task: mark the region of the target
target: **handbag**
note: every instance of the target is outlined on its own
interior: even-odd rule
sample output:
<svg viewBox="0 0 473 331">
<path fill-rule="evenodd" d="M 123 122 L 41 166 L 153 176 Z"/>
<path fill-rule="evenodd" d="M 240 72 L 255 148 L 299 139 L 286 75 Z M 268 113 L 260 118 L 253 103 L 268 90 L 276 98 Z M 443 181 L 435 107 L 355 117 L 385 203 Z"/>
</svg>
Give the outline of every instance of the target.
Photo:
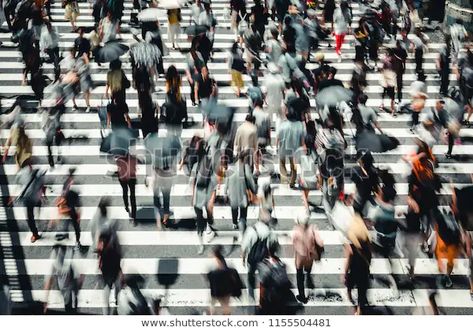
<svg viewBox="0 0 473 331">
<path fill-rule="evenodd" d="M 253 204 L 253 205 L 258 203 L 258 198 L 256 194 L 250 189 L 246 175 L 246 170 L 245 172 L 246 165 L 244 165 L 243 168 L 243 172 L 245 184 L 246 188 L 245 189 L 247 195 L 248 203 L 249 204 Z"/>
</svg>

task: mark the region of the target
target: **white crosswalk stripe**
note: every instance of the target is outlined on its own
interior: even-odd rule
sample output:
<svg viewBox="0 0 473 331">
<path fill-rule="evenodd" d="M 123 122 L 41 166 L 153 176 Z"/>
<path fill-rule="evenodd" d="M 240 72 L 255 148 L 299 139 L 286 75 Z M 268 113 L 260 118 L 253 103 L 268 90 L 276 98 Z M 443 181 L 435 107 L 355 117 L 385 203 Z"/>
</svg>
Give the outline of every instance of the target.
<svg viewBox="0 0 473 331">
<path fill-rule="evenodd" d="M 98 84 L 91 92 L 92 113 L 72 112 L 72 101 L 66 102 L 67 112 L 62 117 L 63 133 L 69 141 L 58 148 L 53 148 L 53 155 L 63 155 L 65 163 L 49 169 L 41 115 L 25 111 L 26 132 L 34 143 L 33 152 L 39 167 L 47 170 L 47 202 L 36 213 L 38 227 L 44 232 L 41 240 L 31 244 L 25 208 L 19 205 L 7 206 L 6 199 L 22 189 L 14 182 L 17 168 L 12 158 L 0 166 L 1 196 L 5 203 L 5 211 L 0 212 L 0 244 L 5 251 L 13 252 L 1 261 L 7 268 L 0 268 L 0 276 L 15 276 L 19 283 L 12 287 L 14 302 L 45 301 L 44 279 L 50 272 L 52 265 L 49 255 L 53 246 L 59 243 L 55 236 L 63 224 L 51 225 L 49 221 L 56 218 L 55 198 L 60 195 L 64 178 L 72 166 L 76 168 L 76 188 L 84 202 L 81 211 L 81 241 L 84 246 L 92 246 L 92 238 L 88 228 L 101 196 L 111 197 L 110 217 L 118 221 L 118 236 L 124 250 L 122 265 L 124 274 L 142 274 L 146 280 L 144 293 L 152 297 L 165 293 L 159 276 L 173 275 L 180 279 L 167 292 L 166 304 L 174 314 L 200 312 L 209 305 L 209 285 L 203 278 L 213 263 L 211 258 L 196 254 L 199 244 L 194 222 L 185 222 L 196 215 L 189 201 L 192 194 L 187 175 L 179 170 L 171 194 L 172 218 L 178 223 L 175 228 L 156 230 L 151 189 L 143 183 L 150 169 L 144 164 L 138 165 L 136 193 L 138 208 L 138 226 L 133 228 L 121 201 L 122 191 L 117 179 L 109 175 L 117 168 L 109 159 L 100 153 L 100 135 L 98 118 L 94 108 L 102 105 L 108 64 L 91 63 L 92 80 Z M 439 271 L 436 262 L 419 251 L 415 274 L 426 279 L 415 289 L 401 288 L 396 292 L 377 279 L 393 274 L 405 282 L 408 278 L 408 262 L 401 249 L 398 255 L 390 260 L 376 256 L 371 263 L 371 271 L 375 277 L 374 284 L 369 291 L 369 302 L 376 307 L 390 307 L 396 312 L 409 313 L 416 308 L 429 306 L 428 297 Z M 341 233 L 333 229 L 322 210 L 311 213 L 311 222 L 319 226 L 321 236 L 326 246 L 326 255 L 311 271 L 318 285 L 306 307 L 306 314 L 351 312 L 346 290 L 339 280 L 344 271 L 343 245 L 347 242 Z M 213 58 L 208 65 L 212 77 L 218 82 L 220 102 L 237 108 L 234 121 L 240 123 L 244 121 L 249 105 L 248 98 L 237 98 L 229 84 L 231 78 L 226 61 L 234 38 L 228 17 L 224 17 L 229 0 L 212 0 L 212 8 L 218 19 Z M 409 131 L 410 116 L 379 113 L 379 122 L 385 133 L 396 137 L 403 143 L 397 149 L 375 156 L 377 167 L 390 170 L 396 177 L 399 201 L 396 207 L 396 217 L 402 220 L 406 211 L 407 180 L 405 176 L 409 168 L 399 157 L 416 150 L 414 139 L 417 135 Z M 471 160 L 473 129 L 463 127 L 459 134 L 464 144 L 454 146 L 454 152 L 460 159 L 446 161 L 443 156 L 447 149 L 444 142 L 433 147 L 433 152 L 440 161 L 437 173 L 444 177 L 441 193 L 443 207 L 448 208 L 452 188 L 450 182 L 459 188 L 468 185 L 473 168 Z M 294 218 L 304 211 L 301 200 L 301 192 L 280 184 L 273 184 L 276 203 L 274 214 L 279 221 L 276 230 L 282 250 L 282 259 L 287 265 L 291 281 L 295 284 L 295 271 L 291 234 Z M 12 106 L 16 97 L 34 95 L 31 86 L 21 86 L 23 64 L 18 49 L 11 47 L 10 33 L 0 32 L 0 40 L 5 47 L 0 47 L 0 93 L 3 97 L 2 111 Z M 453 273 L 454 288 L 439 290 L 438 305 L 449 313 L 473 313 L 473 302 L 470 297 L 467 278 L 470 271 L 468 261 L 461 255 L 456 261 Z M 95 254 L 90 249 L 73 260 L 78 271 L 87 277 L 79 296 L 79 309 L 100 314 L 104 305 L 102 291 L 96 284 L 100 274 Z M 207 253 L 214 244 L 221 244 L 229 252 L 228 263 L 237 269 L 245 283 L 247 271 L 240 258 L 239 233 L 231 229 L 231 212 L 228 206 L 217 204 L 214 209 L 215 226 L 219 234 L 205 245 Z M 443 44 L 433 41 L 424 55 L 428 98 L 426 106 L 433 106 L 439 91 L 440 80 L 436 72 L 435 60 Z M 343 46 L 343 61 L 337 64 L 338 57 L 332 48 L 324 49 L 325 56 L 338 71 L 336 77 L 349 85 L 355 53 L 352 35 L 348 35 Z M 55 1 L 52 10 L 53 25 L 60 31 L 60 49 L 63 54 L 72 46 L 77 34 L 71 32 L 71 24 L 64 20 L 60 1 Z M 202 132 L 202 112 L 189 99 L 190 87 L 184 82 L 182 92 L 187 98 L 188 111 L 197 124 L 193 127 L 182 131 L 181 139 L 188 140 L 197 132 Z M 367 76 L 368 106 L 379 107 L 382 101 L 381 72 L 369 72 Z M 121 36 L 123 44 L 131 45 L 137 42 L 130 29 L 131 1 L 126 0 Z M 404 77 L 403 102 L 409 102 L 410 84 L 416 80 L 414 57 L 409 55 Z M 181 73 L 186 67 L 186 54 L 170 49 L 164 60 L 164 68 L 174 65 Z M 94 26 L 89 4 L 81 2 L 77 26 Z M 139 115 L 136 89 L 130 88 L 127 92 L 127 102 L 133 118 Z M 60 291 L 52 290 L 47 298 L 50 309 L 64 309 Z M 164 78 L 158 78 L 158 89 L 152 98 L 160 104 L 164 102 Z M 163 42 L 170 48 L 165 10 L 160 18 Z M 254 305 L 245 292 L 239 301 L 232 301 L 232 306 L 243 308 Z M 75 243 L 75 233 L 65 229 L 69 237 L 59 242 L 71 248 Z M 249 207 L 248 222 L 253 225 L 259 214 L 258 207 Z M 191 47 L 186 34 L 180 33 L 177 44 L 183 49 Z M 131 81 L 131 65 L 127 54 L 122 57 L 124 70 Z M 308 196 L 315 204 L 319 204 L 321 192 L 312 190 Z M 53 78 L 53 64 L 44 62 L 43 68 L 46 75 Z M 190 10 L 184 7 L 182 28 L 188 26 Z M 353 29 L 358 26 L 359 6 L 354 5 Z M 25 108 L 37 108 L 37 101 L 23 100 Z M 144 155 L 143 141 L 139 138 L 135 149 Z M 8 138 L 9 132 L 2 129 L 0 136 L 2 143 Z M 356 153 L 354 146 L 349 146 L 345 153 L 351 157 Z M 354 192 L 354 185 L 349 179 L 346 188 L 347 193 Z M 247 88 L 251 83 L 250 75 L 242 75 Z M 276 157 L 266 166 L 278 169 Z M 76 101 L 79 107 L 85 107 L 85 101 L 80 96 Z M 451 73 L 450 80 L 454 85 L 457 77 Z M 345 132 L 349 137 L 353 130 L 347 126 Z M 161 127 L 159 135 L 165 135 L 167 130 Z M 316 65 L 308 62 L 307 68 L 314 69 Z M 3 122 L 9 115 L 0 115 Z M 16 151 L 12 145 L 10 156 Z"/>
</svg>

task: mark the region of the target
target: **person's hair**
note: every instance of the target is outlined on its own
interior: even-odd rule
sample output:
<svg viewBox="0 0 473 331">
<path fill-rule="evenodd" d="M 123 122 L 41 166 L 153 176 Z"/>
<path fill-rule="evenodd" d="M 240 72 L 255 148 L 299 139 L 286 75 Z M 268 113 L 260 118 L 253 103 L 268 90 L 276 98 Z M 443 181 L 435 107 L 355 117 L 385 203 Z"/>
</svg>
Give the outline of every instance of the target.
<svg viewBox="0 0 473 331">
<path fill-rule="evenodd" d="M 359 103 L 363 105 L 365 105 L 368 99 L 368 96 L 364 93 L 362 94 L 360 94 L 358 98 Z"/>
<path fill-rule="evenodd" d="M 166 93 L 174 93 L 176 97 L 176 99 L 179 103 L 181 100 L 181 89 L 180 91 L 181 83 L 181 78 L 175 66 L 171 65 L 168 69 L 166 73 Z"/>
<path fill-rule="evenodd" d="M 363 151 L 361 150 L 357 152 L 357 158 L 360 162 L 361 163 L 363 168 L 368 171 L 369 170 L 373 167 L 374 161 L 374 159 L 370 151 Z"/>
<path fill-rule="evenodd" d="M 234 42 L 232 45 L 231 52 L 232 54 L 236 54 L 239 46 L 238 42 Z"/>
<path fill-rule="evenodd" d="M 247 114 L 245 120 L 245 121 L 249 122 L 253 124 L 255 124 L 256 119 L 255 118 L 253 115 L 249 114 Z"/>
<path fill-rule="evenodd" d="M 251 77 L 251 79 L 253 86 L 258 86 L 258 76 L 256 75 L 250 75 Z"/>
<path fill-rule="evenodd" d="M 342 2 L 341 0 L 340 7 L 342 11 L 343 12 L 347 11 L 349 8 L 348 2 L 344 0 Z"/>
<path fill-rule="evenodd" d="M 226 262 L 224 257 L 223 254 L 223 246 L 221 245 L 215 245 L 212 250 L 212 254 L 225 266 L 226 266 Z"/>
<path fill-rule="evenodd" d="M 254 102 L 254 106 L 257 107 L 261 107 L 262 109 L 264 102 L 263 104 L 263 100 L 261 98 L 257 98 Z"/>
<path fill-rule="evenodd" d="M 120 68 L 116 69 L 112 69 L 109 73 L 107 83 L 112 93 L 119 92 L 122 88 L 122 72 Z"/>
<path fill-rule="evenodd" d="M 98 206 L 101 216 L 106 217 L 107 215 L 107 209 L 110 204 L 110 202 L 109 198 L 105 197 L 102 197 L 100 201 Z"/>
</svg>

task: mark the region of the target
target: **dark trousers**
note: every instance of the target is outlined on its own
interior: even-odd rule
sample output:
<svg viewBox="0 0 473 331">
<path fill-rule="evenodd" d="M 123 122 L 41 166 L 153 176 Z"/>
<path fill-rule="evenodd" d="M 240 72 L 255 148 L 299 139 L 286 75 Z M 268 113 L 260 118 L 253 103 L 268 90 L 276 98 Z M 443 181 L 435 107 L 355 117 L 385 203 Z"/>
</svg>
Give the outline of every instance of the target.
<svg viewBox="0 0 473 331">
<path fill-rule="evenodd" d="M 34 212 L 34 205 L 31 204 L 26 206 L 27 210 L 27 223 L 29 227 L 29 228 L 33 235 L 38 236 L 38 230 L 35 223 Z"/>
<path fill-rule="evenodd" d="M 81 231 L 80 228 L 79 217 L 76 211 L 76 210 L 75 206 L 74 208 L 71 208 L 70 217 L 70 222 L 71 222 L 74 229 L 76 240 L 76 242 L 80 242 Z"/>
<path fill-rule="evenodd" d="M 60 57 L 59 52 L 59 47 L 57 47 L 50 49 L 46 49 L 46 53 L 47 53 L 54 66 L 55 81 L 56 80 L 58 80 L 60 75 L 60 71 L 59 58 Z"/>
<path fill-rule="evenodd" d="M 203 209 L 195 207 L 194 206 L 194 210 L 196 214 L 197 232 L 199 236 L 202 236 L 207 224 L 211 224 L 213 223 L 213 219 L 211 214 L 210 214 L 208 208 L 207 211 L 207 221 L 203 216 Z"/>
<path fill-rule="evenodd" d="M 412 126 L 416 126 L 419 125 L 419 112 L 412 111 Z"/>
<path fill-rule="evenodd" d="M 423 49 L 416 49 L 415 52 L 415 62 L 416 66 L 415 70 L 418 77 L 418 80 L 423 80 L 421 79 L 423 76 Z"/>
<path fill-rule="evenodd" d="M 238 225 L 239 225 L 240 230 L 244 232 L 246 230 L 247 218 L 247 207 L 238 207 L 236 208 L 232 208 L 231 210 L 232 214 L 232 218 L 233 224 Z M 238 221 L 238 215 L 240 215 L 239 222 Z"/>
<path fill-rule="evenodd" d="M 305 288 L 304 284 L 305 276 L 308 278 L 307 279 L 308 287 L 314 288 L 314 287 L 311 276 L 311 268 L 307 269 L 302 268 L 298 268 L 297 270 L 296 268 L 296 276 L 297 286 L 299 294 L 301 297 L 305 297 Z M 305 270 L 306 274 L 306 275 L 303 274 Z"/>
<path fill-rule="evenodd" d="M 403 85 L 403 75 L 402 73 L 398 73 L 396 76 L 397 86 L 397 97 L 399 102 L 401 102 L 403 95 L 402 91 Z"/>
<path fill-rule="evenodd" d="M 454 136 L 452 134 L 448 133 L 447 135 L 448 139 L 448 149 L 447 154 L 451 154 L 453 149 L 454 141 Z"/>
<path fill-rule="evenodd" d="M 171 191 L 169 190 L 161 190 L 163 198 L 163 204 L 162 202 L 163 208 L 164 215 L 165 214 L 169 214 L 170 212 L 170 195 Z M 157 210 L 161 209 L 161 203 L 160 199 L 159 194 L 155 194 L 153 198 L 153 201 L 155 208 L 159 209 Z"/>
<path fill-rule="evenodd" d="M 248 271 L 247 275 L 248 281 L 248 291 L 249 296 L 253 299 L 255 298 L 255 293 L 256 282 L 256 278 L 255 274 L 257 269 L 257 265 L 254 265 L 248 264 Z"/>
<path fill-rule="evenodd" d="M 448 93 L 449 81 L 449 70 L 443 70 L 439 72 L 441 81 L 440 89 L 440 93 L 444 95 L 447 95 Z"/>
<path fill-rule="evenodd" d="M 129 205 L 128 200 L 128 188 L 130 192 L 131 213 L 131 216 L 134 220 L 136 217 L 136 200 L 135 191 L 136 179 L 133 179 L 133 178 L 126 181 L 119 180 L 121 187 L 122 187 L 123 199 L 125 207 L 128 209 Z"/>
<path fill-rule="evenodd" d="M 51 167 L 55 166 L 54 165 L 54 158 L 52 152 L 52 148 L 53 144 L 58 147 L 61 145 L 63 137 L 61 131 L 57 131 L 53 139 L 46 139 L 46 142 L 48 154 L 48 162 Z M 60 156 L 59 154 L 58 157 L 58 161 L 59 163 Z"/>
</svg>

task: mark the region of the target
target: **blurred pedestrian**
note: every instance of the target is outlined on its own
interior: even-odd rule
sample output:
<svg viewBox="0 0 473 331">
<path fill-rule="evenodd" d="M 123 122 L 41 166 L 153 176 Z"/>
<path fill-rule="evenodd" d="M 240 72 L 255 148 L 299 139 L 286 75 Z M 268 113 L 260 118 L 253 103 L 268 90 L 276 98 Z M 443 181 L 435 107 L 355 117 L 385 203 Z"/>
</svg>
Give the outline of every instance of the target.
<svg viewBox="0 0 473 331">
<path fill-rule="evenodd" d="M 310 216 L 306 214 L 297 216 L 296 223 L 293 229 L 292 239 L 292 243 L 294 247 L 295 257 L 296 274 L 298 293 L 300 293 L 296 296 L 297 300 L 303 303 L 307 303 L 308 299 L 305 293 L 304 283 L 310 290 L 315 288 L 311 275 L 313 263 L 315 261 L 320 261 L 324 249 L 324 245 L 322 240 L 315 225 L 309 223 Z"/>
</svg>

